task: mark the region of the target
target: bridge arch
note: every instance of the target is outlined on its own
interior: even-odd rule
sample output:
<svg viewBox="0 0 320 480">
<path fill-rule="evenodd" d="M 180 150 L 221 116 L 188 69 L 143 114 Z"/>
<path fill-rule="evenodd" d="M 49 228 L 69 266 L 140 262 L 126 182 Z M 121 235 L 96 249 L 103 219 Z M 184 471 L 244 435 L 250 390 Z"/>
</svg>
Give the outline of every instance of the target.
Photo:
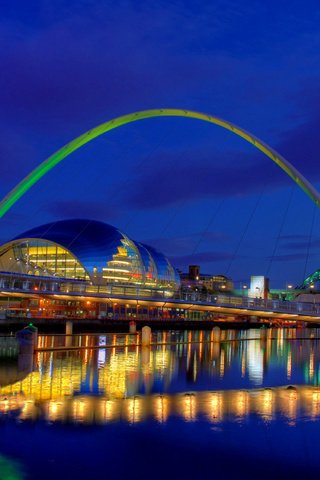
<svg viewBox="0 0 320 480">
<path fill-rule="evenodd" d="M 272 148 L 255 136 L 238 126 L 232 123 L 217 117 L 193 111 L 178 109 L 156 109 L 137 112 L 118 117 L 102 124 L 83 134 L 73 140 L 64 146 L 45 160 L 20 182 L 4 197 L 0 203 L 0 218 L 4 216 L 7 211 L 37 182 L 50 170 L 70 154 L 95 138 L 109 131 L 126 124 L 145 119 L 156 117 L 183 117 L 201 120 L 214 124 L 228 130 L 242 138 L 253 145 L 273 161 L 291 177 L 309 196 L 318 207 L 320 206 L 320 194 L 304 176 L 288 161 Z"/>
</svg>

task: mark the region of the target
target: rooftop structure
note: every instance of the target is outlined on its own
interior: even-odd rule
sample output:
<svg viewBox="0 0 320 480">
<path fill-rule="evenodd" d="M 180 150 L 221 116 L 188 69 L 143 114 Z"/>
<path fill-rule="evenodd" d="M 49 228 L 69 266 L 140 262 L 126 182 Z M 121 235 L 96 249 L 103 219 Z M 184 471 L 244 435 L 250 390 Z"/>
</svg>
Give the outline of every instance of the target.
<svg viewBox="0 0 320 480">
<path fill-rule="evenodd" d="M 224 292 L 231 292 L 233 289 L 233 284 L 232 280 L 224 275 L 218 275 L 204 274 L 200 272 L 200 266 L 196 265 L 189 265 L 189 269 L 188 273 L 180 273 L 181 285 L 181 289 L 184 290 L 192 289 L 193 290 L 204 290 L 209 293 Z"/>
</svg>

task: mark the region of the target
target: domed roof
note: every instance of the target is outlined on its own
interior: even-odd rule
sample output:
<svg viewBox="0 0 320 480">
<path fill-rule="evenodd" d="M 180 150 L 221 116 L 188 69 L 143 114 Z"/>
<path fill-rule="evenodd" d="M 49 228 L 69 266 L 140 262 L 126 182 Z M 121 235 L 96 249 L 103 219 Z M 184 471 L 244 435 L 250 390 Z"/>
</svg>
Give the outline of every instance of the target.
<svg viewBox="0 0 320 480">
<path fill-rule="evenodd" d="M 151 276 L 160 281 L 179 283 L 178 275 L 165 256 L 153 248 L 134 241 L 130 239 L 116 228 L 108 224 L 99 221 L 84 219 L 72 219 L 54 222 L 39 226 L 22 233 L 11 241 L 15 243 L 19 240 L 38 239 L 59 245 L 74 255 L 90 275 L 95 267 L 99 272 L 106 268 L 108 262 L 113 262 L 113 258 L 119 253 L 119 249 L 125 248 L 129 258 L 135 257 L 137 261 L 137 267 L 138 273 L 142 278 Z"/>
<path fill-rule="evenodd" d="M 84 267 L 90 270 L 94 266 L 105 265 L 106 261 L 117 251 L 117 247 L 123 238 L 123 235 L 114 227 L 103 222 L 85 219 L 70 219 L 44 224 L 22 233 L 12 240 L 27 239 L 31 238 L 47 240 L 57 244 L 67 249 L 82 263 Z"/>
</svg>

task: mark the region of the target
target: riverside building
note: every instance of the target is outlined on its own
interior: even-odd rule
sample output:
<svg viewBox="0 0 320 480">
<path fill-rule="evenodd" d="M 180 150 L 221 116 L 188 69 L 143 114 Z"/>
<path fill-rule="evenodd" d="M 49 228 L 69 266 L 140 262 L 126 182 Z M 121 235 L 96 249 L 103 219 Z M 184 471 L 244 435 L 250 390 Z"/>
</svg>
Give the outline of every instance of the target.
<svg viewBox="0 0 320 480">
<path fill-rule="evenodd" d="M 151 247 L 135 241 L 111 225 L 91 220 L 72 219 L 50 223 L 24 232 L 0 247 L 0 290 L 11 290 L 16 293 L 6 297 L 4 293 L 0 298 L 0 310 L 3 314 L 51 317 L 67 316 L 74 317 L 120 317 L 137 316 L 139 307 L 145 315 L 151 313 L 138 305 L 136 299 L 132 305 L 132 300 L 137 298 L 170 299 L 180 288 L 180 277 L 165 255 Z M 122 302 L 111 301 L 115 297 L 123 298 Z"/>
</svg>

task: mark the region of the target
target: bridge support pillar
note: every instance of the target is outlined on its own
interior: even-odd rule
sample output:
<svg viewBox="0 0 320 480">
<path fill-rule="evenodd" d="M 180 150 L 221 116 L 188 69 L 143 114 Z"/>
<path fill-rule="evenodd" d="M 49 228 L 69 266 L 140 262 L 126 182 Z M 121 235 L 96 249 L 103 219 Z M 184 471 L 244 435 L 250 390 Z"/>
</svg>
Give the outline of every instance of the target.
<svg viewBox="0 0 320 480">
<path fill-rule="evenodd" d="M 221 332 L 220 328 L 216 326 L 212 330 L 212 338 L 213 342 L 217 343 L 220 342 L 221 336 Z"/>
<path fill-rule="evenodd" d="M 129 326 L 129 333 L 131 334 L 135 334 L 136 332 L 136 322 L 134 321 L 130 321 Z"/>
<path fill-rule="evenodd" d="M 69 320 L 67 322 L 66 320 L 65 331 L 65 336 L 66 334 L 65 341 L 65 345 L 66 347 L 70 347 L 72 344 L 73 325 L 73 322 Z"/>
<path fill-rule="evenodd" d="M 151 343 L 151 328 L 148 326 L 144 326 L 142 329 L 142 346 L 145 347 L 150 347 Z"/>
<path fill-rule="evenodd" d="M 260 329 L 260 340 L 263 342 L 265 342 L 267 338 L 267 328 L 264 326 L 263 325 Z"/>
<path fill-rule="evenodd" d="M 73 333 L 73 322 L 69 320 L 67 322 L 66 320 L 65 330 L 65 334 L 68 335 L 72 335 Z"/>
</svg>

